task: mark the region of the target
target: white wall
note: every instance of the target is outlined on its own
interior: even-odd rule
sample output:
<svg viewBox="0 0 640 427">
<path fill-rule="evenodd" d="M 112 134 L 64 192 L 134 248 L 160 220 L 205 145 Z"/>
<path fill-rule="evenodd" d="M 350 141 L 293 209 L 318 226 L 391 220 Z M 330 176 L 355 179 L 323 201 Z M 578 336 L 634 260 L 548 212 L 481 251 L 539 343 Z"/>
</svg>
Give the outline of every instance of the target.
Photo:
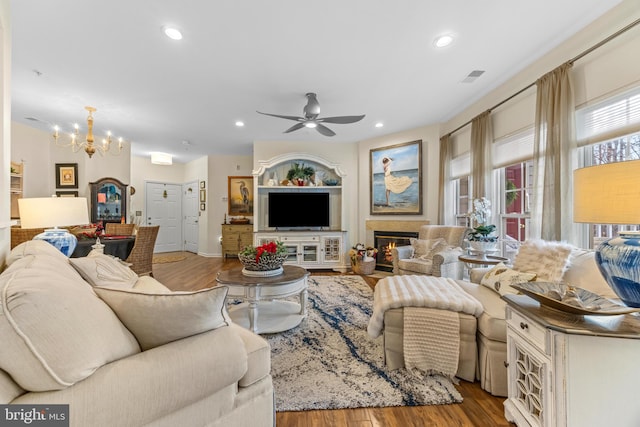
<svg viewBox="0 0 640 427">
<path fill-rule="evenodd" d="M 358 171 L 359 181 L 357 193 L 358 210 L 360 214 L 354 233 L 357 237 L 358 242 L 370 244 L 374 242 L 365 242 L 366 236 L 365 221 L 369 219 L 382 220 L 429 220 L 432 224 L 436 224 L 438 213 L 439 150 L 439 125 L 431 125 L 361 141 L 358 145 Z M 422 176 L 423 200 L 422 215 L 371 215 L 370 202 L 370 150 L 401 143 L 409 142 L 422 139 Z"/>
<path fill-rule="evenodd" d="M 442 125 L 441 135 L 449 132 L 534 82 L 548 72 L 585 51 L 640 17 L 640 0 L 625 0 L 616 7 L 573 36 L 567 41 L 528 66 L 512 78 Z M 640 84 L 640 61 L 637 56 L 640 51 L 640 25 L 576 61 L 573 67 L 575 99 L 578 106 L 612 94 L 626 87 Z M 535 104 L 535 86 L 493 111 L 494 137 L 498 138 L 508 135 L 534 124 Z M 456 148 L 456 153 L 468 151 L 468 143 L 461 140 Z"/>
<path fill-rule="evenodd" d="M 0 179 L 0 268 L 4 265 L 6 257 L 10 248 L 10 198 L 9 194 L 10 182 L 10 175 L 11 123 L 11 94 L 10 90 L 11 74 L 11 25 L 10 0 L 0 0 L 0 116 L 0 161 L 2 165 Z"/>
</svg>

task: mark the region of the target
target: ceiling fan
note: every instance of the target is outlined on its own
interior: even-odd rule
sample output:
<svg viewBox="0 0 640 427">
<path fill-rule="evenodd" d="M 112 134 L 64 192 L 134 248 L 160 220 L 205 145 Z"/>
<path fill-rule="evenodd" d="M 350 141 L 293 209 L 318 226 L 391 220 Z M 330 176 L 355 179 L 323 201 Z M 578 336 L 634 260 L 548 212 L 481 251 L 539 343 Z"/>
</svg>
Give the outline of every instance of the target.
<svg viewBox="0 0 640 427">
<path fill-rule="evenodd" d="M 321 123 L 347 124 L 357 122 L 363 119 L 366 115 L 348 116 L 343 116 L 319 118 L 320 110 L 320 106 L 315 93 L 307 93 L 306 96 L 308 100 L 307 104 L 303 109 L 304 117 L 282 115 L 266 113 L 256 111 L 261 114 L 291 120 L 299 122 L 288 129 L 283 133 L 289 133 L 300 129 L 304 127 L 311 128 L 315 128 L 320 134 L 331 137 L 336 133 Z"/>
</svg>

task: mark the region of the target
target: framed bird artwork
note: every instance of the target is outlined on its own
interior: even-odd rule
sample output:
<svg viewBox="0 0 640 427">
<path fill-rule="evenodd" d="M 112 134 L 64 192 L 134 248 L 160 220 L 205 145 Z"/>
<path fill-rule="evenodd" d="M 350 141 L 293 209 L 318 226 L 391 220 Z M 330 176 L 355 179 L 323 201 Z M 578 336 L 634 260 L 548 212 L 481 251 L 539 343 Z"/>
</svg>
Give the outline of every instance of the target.
<svg viewBox="0 0 640 427">
<path fill-rule="evenodd" d="M 253 216 L 253 207 L 254 195 L 253 176 L 228 176 L 228 216 Z"/>
</svg>

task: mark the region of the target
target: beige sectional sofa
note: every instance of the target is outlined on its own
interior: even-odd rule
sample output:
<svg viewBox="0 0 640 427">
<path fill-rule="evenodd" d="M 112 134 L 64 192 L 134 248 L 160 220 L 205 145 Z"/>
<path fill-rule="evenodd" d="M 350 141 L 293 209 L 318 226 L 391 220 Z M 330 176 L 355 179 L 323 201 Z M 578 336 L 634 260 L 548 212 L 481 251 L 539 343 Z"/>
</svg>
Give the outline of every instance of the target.
<svg viewBox="0 0 640 427">
<path fill-rule="evenodd" d="M 94 265 L 95 280 L 104 280 L 111 275 L 114 289 L 92 287 L 60 252 L 44 241 L 28 241 L 14 248 L 7 258 L 7 267 L 0 277 L 0 400 L 2 404 L 68 404 L 71 426 L 271 426 L 275 425 L 273 387 L 270 372 L 270 348 L 264 339 L 228 321 L 224 307 L 225 288 L 186 293 L 172 293 L 153 278 L 140 278 L 109 270 L 107 263 Z"/>
<path fill-rule="evenodd" d="M 481 279 L 490 268 L 479 268 L 471 271 L 470 281 L 460 279 L 456 281 L 465 291 L 480 301 L 484 308 L 483 312 L 477 319 L 472 316 L 460 314 L 460 357 L 457 377 L 472 381 L 474 376 L 481 381 L 481 388 L 497 396 L 507 396 L 507 355 L 505 310 L 506 304 L 499 293 L 485 286 L 480 285 Z M 608 298 L 617 298 L 600 273 L 595 262 L 594 252 L 575 248 L 571 252 L 568 266 L 562 275 L 561 282 L 585 289 Z M 384 321 L 384 335 L 385 357 L 390 367 L 395 368 L 404 366 L 403 338 L 404 332 L 402 307 L 386 311 Z"/>
</svg>

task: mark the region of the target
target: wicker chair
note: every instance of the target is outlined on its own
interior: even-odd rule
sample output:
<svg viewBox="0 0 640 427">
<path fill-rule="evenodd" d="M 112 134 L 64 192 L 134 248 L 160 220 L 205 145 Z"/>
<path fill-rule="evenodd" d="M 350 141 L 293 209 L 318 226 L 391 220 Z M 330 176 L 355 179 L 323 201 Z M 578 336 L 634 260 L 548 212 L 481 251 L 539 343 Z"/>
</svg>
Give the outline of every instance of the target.
<svg viewBox="0 0 640 427">
<path fill-rule="evenodd" d="M 106 223 L 105 229 L 105 233 L 109 235 L 130 236 L 134 234 L 135 224 L 108 223 Z"/>
<path fill-rule="evenodd" d="M 10 245 L 12 249 L 21 243 L 31 240 L 37 235 L 44 232 L 46 230 L 43 228 L 29 228 L 11 227 L 11 241 Z"/>
<path fill-rule="evenodd" d="M 134 246 L 126 261 L 131 264 L 131 269 L 140 276 L 147 275 L 153 276 L 152 265 L 154 246 L 160 226 L 140 226 L 138 229 Z"/>
</svg>

